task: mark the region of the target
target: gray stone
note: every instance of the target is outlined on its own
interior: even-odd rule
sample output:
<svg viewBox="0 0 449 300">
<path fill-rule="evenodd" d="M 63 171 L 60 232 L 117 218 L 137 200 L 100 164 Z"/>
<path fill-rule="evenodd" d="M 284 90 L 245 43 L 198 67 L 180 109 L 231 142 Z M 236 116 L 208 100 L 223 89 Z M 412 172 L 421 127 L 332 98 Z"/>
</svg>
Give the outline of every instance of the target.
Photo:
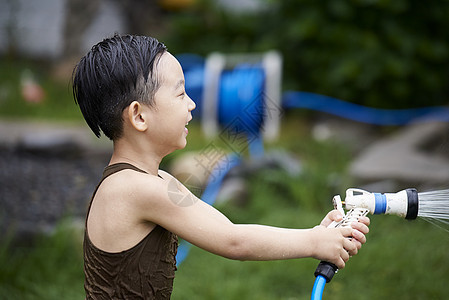
<svg viewBox="0 0 449 300">
<path fill-rule="evenodd" d="M 430 122 L 409 125 L 387 137 L 375 142 L 365 149 L 352 163 L 350 167 L 350 173 L 358 179 L 366 181 L 397 180 L 403 182 L 410 182 L 422 184 L 427 184 L 431 183 L 436 185 L 449 184 L 449 158 L 446 151 L 441 151 L 441 147 L 447 147 L 447 143 L 444 142 L 444 136 L 448 137 L 449 131 L 449 124 L 440 122 Z"/>
</svg>

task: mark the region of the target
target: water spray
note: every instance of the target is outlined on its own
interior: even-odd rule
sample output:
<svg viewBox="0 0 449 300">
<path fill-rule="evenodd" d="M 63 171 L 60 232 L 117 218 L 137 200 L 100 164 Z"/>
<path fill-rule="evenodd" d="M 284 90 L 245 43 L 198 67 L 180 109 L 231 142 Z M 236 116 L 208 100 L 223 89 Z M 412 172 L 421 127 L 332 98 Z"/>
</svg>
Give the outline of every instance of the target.
<svg viewBox="0 0 449 300">
<path fill-rule="evenodd" d="M 339 227 L 349 227 L 352 222 L 369 213 L 374 214 L 386 214 L 395 215 L 409 220 L 413 220 L 419 217 L 444 229 L 441 225 L 449 225 L 449 189 L 443 190 L 418 193 L 415 188 L 410 188 L 394 193 L 373 193 L 360 189 L 351 188 L 346 191 L 346 196 L 343 202 L 339 195 L 334 196 L 333 201 L 334 208 L 340 211 L 344 217 L 342 221 L 338 222 L 332 222 L 328 227 L 332 228 Z M 334 264 L 322 261 L 319 264 L 314 274 L 316 278 L 312 293 L 312 299 L 321 299 L 325 284 L 331 281 L 338 269 Z M 349 210 L 346 214 L 344 209 Z"/>
<path fill-rule="evenodd" d="M 419 217 L 449 232 L 449 189 L 441 190 L 418 193 L 419 202 L 418 205 L 418 217 Z"/>
</svg>

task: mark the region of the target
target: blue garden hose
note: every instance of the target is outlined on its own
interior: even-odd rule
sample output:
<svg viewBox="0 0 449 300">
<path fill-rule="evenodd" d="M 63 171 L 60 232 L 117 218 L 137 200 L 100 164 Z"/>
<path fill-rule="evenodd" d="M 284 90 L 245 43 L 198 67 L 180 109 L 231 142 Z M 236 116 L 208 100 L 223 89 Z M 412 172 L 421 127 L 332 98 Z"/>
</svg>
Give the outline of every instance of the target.
<svg viewBox="0 0 449 300">
<path fill-rule="evenodd" d="M 326 279 L 324 276 L 320 275 L 319 274 L 316 278 L 313 288 L 312 292 L 311 297 L 312 300 L 321 300 L 322 298 L 323 293 L 325 285 L 326 285 Z"/>
<path fill-rule="evenodd" d="M 222 185 L 224 179 L 231 169 L 232 169 L 240 164 L 241 160 L 239 156 L 235 154 L 230 154 L 223 159 L 219 162 L 217 167 L 214 168 L 214 172 L 210 175 L 208 183 L 202 195 L 202 200 L 210 205 L 214 204 L 217 196 Z"/>
<path fill-rule="evenodd" d="M 337 266 L 331 263 L 325 261 L 321 261 L 318 265 L 314 273 L 314 274 L 316 278 L 311 297 L 312 300 L 317 299 L 322 299 L 322 295 L 324 290 L 325 284 L 330 282 L 337 271 L 338 270 Z"/>
<path fill-rule="evenodd" d="M 324 112 L 359 122 L 377 125 L 404 125 L 413 122 L 421 122 L 432 121 L 449 122 L 449 106 L 437 106 L 406 109 L 383 109 L 373 108 L 346 102 L 336 98 L 308 92 L 296 91 L 287 91 L 282 94 L 282 109 L 302 108 Z M 231 124 L 245 127 L 253 133 L 261 128 L 264 116 L 263 111 L 264 102 L 262 101 L 265 82 L 265 72 L 260 65 L 241 64 L 232 70 L 223 71 L 220 80 L 220 87 L 218 99 L 217 116 L 221 125 L 226 126 L 242 117 L 241 124 Z M 197 107 L 192 114 L 200 115 L 202 104 L 202 94 L 204 85 L 205 67 L 204 58 L 193 54 L 182 54 L 177 56 L 185 72 L 186 84 L 186 92 L 197 102 Z"/>
<path fill-rule="evenodd" d="M 290 91 L 284 93 L 283 98 L 282 105 L 285 109 L 298 108 L 305 108 L 319 111 L 335 115 L 341 117 L 359 122 L 377 125 L 404 125 L 413 122 L 419 122 L 434 121 L 449 122 L 449 107 L 440 106 L 406 109 L 382 109 L 372 108 L 347 102 L 334 98 L 322 95 L 306 92 L 300 92 Z"/>
</svg>

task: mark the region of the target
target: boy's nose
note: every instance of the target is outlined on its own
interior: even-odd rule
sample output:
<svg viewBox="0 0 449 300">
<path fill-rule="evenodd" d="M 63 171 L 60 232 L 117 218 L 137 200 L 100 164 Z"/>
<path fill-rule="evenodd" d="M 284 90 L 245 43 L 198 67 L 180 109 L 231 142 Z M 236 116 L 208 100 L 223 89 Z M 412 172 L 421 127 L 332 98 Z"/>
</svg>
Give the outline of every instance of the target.
<svg viewBox="0 0 449 300">
<path fill-rule="evenodd" d="M 189 97 L 190 102 L 189 107 L 189 111 L 191 111 L 195 109 L 196 107 L 196 103 Z"/>
</svg>

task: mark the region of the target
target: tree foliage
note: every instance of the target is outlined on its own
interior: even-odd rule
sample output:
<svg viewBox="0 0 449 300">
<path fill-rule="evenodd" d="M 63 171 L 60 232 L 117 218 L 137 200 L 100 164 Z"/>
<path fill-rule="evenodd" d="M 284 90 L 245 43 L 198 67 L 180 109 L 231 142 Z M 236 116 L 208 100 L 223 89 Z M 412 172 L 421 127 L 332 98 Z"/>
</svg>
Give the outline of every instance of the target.
<svg viewBox="0 0 449 300">
<path fill-rule="evenodd" d="M 258 11 L 233 13 L 219 8 L 211 1 L 201 1 L 190 10 L 173 16 L 170 33 L 167 43 L 172 52 L 192 52 L 205 55 L 213 51 L 228 52 L 256 52 L 277 48 L 284 56 L 284 89 L 308 91 L 339 98 L 343 100 L 378 108 L 405 108 L 448 104 L 449 84 L 449 1 L 443 0 L 429 1 L 407 0 L 341 0 L 325 1 L 297 0 L 275 1 L 261 0 L 261 7 Z"/>
</svg>

